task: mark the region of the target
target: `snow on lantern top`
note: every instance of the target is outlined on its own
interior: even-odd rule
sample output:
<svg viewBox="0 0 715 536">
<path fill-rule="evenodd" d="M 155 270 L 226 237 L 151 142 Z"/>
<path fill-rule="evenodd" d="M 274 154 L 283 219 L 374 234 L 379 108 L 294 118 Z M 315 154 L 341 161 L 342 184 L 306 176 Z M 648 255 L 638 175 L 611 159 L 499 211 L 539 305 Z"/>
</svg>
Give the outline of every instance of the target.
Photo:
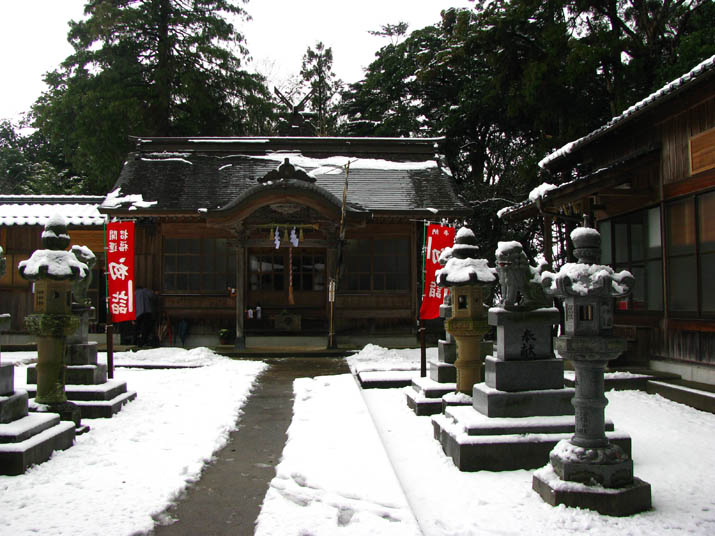
<svg viewBox="0 0 715 536">
<path fill-rule="evenodd" d="M 451 254 L 443 268 L 435 272 L 437 283 L 440 287 L 446 287 L 477 284 L 482 283 L 493 283 L 496 279 L 494 268 L 488 266 L 486 259 L 477 259 L 477 241 L 473 232 L 468 227 L 463 227 L 456 233 L 455 241 Z"/>
<path fill-rule="evenodd" d="M 625 270 L 617 273 L 609 266 L 596 264 L 600 257 L 600 246 L 601 238 L 599 233 L 596 229 L 581 227 L 574 230 L 570 235 L 574 246 L 574 254 L 579 262 L 563 264 L 558 273 L 544 272 L 542 276 L 542 283 L 547 294 L 563 298 L 571 296 L 595 296 L 614 298 L 623 297 L 630 293 L 635 281 L 633 275 Z"/>
<path fill-rule="evenodd" d="M 79 262 L 73 253 L 64 250 L 69 244 L 70 238 L 67 232 L 66 220 L 60 215 L 55 215 L 49 219 L 42 234 L 42 244 L 44 248 L 34 251 L 28 260 L 22 261 L 18 264 L 19 273 L 23 278 L 33 281 L 44 279 L 63 280 L 70 280 L 75 281 L 87 277 L 89 270 L 86 264 Z"/>
</svg>

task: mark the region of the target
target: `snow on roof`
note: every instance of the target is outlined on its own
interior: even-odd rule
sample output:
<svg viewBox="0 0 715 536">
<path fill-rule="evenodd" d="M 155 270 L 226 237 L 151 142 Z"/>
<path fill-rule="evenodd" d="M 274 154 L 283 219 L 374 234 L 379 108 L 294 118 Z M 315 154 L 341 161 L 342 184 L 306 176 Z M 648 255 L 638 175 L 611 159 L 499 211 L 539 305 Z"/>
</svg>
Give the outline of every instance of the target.
<svg viewBox="0 0 715 536">
<path fill-rule="evenodd" d="M 141 194 L 132 194 L 124 196 L 120 196 L 121 188 L 118 188 L 109 193 L 101 204 L 101 208 L 118 208 L 124 205 L 128 205 L 128 210 L 135 210 L 139 208 L 148 208 L 154 206 L 159 202 L 155 201 L 144 201 Z"/>
<path fill-rule="evenodd" d="M 715 68 L 715 54 L 699 64 L 682 76 L 672 81 L 653 93 L 625 110 L 619 115 L 614 117 L 604 125 L 579 139 L 570 142 L 543 158 L 537 165 L 541 168 L 546 168 L 550 164 L 577 149 L 610 130 L 617 127 L 633 116 L 697 78 L 704 73 Z"/>
<path fill-rule="evenodd" d="M 388 170 L 397 170 L 408 171 L 429 169 L 438 167 L 436 160 L 403 162 L 380 159 L 359 158 L 348 156 L 333 156 L 325 158 L 317 158 L 307 157 L 298 152 L 291 153 L 283 152 L 276 152 L 263 155 L 257 155 L 247 156 L 248 158 L 281 162 L 288 158 L 292 165 L 310 170 L 310 176 L 329 174 L 343 173 L 347 164 L 353 169 Z"/>
<path fill-rule="evenodd" d="M 528 196 L 530 201 L 536 201 L 536 200 L 544 197 L 548 192 L 557 188 L 558 187 L 554 185 L 549 183 L 543 183 L 536 187 L 537 188 L 532 189 Z"/>
<path fill-rule="evenodd" d="M 66 220 L 68 225 L 85 226 L 104 225 L 107 216 L 99 213 L 97 199 L 101 199 L 94 196 L 68 196 L 64 199 L 60 196 L 36 196 L 2 196 L 0 203 L 0 225 L 6 226 L 23 225 L 45 225 L 51 217 L 57 214 L 62 215 Z M 82 202 L 85 198 L 87 202 Z"/>
</svg>

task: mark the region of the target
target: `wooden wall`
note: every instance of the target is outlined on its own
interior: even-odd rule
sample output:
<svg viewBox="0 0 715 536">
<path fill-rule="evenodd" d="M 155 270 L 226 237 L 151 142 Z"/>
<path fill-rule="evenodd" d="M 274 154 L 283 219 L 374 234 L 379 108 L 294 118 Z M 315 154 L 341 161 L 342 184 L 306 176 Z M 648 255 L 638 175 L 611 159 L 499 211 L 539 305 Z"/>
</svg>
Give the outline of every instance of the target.
<svg viewBox="0 0 715 536">
<path fill-rule="evenodd" d="M 7 267 L 6 275 L 0 279 L 0 312 L 8 312 L 12 314 L 11 331 L 15 332 L 24 331 L 24 318 L 32 312 L 33 297 L 30 282 L 20 277 L 17 267 L 19 262 L 30 257 L 33 251 L 41 248 L 41 234 L 43 230 L 43 226 L 10 226 L 0 228 L 0 244 L 5 252 Z M 83 245 L 88 247 L 98 256 L 98 262 L 103 262 L 104 240 L 104 233 L 103 228 L 75 228 L 70 227 L 69 232 L 71 240 L 71 245 Z"/>
<path fill-rule="evenodd" d="M 715 127 L 715 95 L 695 103 L 689 108 L 670 117 L 661 124 L 662 140 L 661 167 L 661 176 L 665 186 L 685 179 L 691 176 L 690 141 L 692 137 L 697 136 Z"/>
</svg>

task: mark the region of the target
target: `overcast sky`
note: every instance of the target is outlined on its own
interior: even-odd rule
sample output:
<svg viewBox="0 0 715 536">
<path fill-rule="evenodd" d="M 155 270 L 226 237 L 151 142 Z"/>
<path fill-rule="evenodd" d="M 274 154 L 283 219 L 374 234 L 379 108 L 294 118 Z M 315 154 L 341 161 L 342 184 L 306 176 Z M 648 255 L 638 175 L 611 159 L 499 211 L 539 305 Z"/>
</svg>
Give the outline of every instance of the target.
<svg viewBox="0 0 715 536">
<path fill-rule="evenodd" d="M 440 11 L 449 7 L 472 7 L 470 0 L 361 0 L 356 2 L 344 0 L 250 0 L 245 7 L 254 20 L 238 25 L 246 37 L 257 70 L 277 83 L 298 73 L 305 50 L 320 41 L 333 50 L 334 71 L 344 82 L 354 82 L 362 77 L 363 68 L 369 65 L 378 49 L 389 42 L 385 39 L 369 35 L 368 30 L 376 30 L 385 24 L 406 21 L 413 30 L 438 22 Z M 14 117 L 27 110 L 45 88 L 42 74 L 57 67 L 72 51 L 66 40 L 69 20 L 83 18 L 84 0 L 0 0 L 0 72 L 2 76 L 0 87 L 0 119 Z"/>
</svg>

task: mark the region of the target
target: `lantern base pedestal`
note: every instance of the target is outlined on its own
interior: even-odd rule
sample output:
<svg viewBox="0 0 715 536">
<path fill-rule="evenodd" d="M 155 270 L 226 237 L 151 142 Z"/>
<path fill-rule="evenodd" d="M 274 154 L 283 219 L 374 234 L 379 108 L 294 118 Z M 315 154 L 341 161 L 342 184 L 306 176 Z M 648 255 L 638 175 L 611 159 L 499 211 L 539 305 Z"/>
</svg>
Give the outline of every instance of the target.
<svg viewBox="0 0 715 536">
<path fill-rule="evenodd" d="M 574 410 L 571 401 L 576 391 L 571 388 L 530 390 L 515 392 L 510 392 L 494 389 L 481 382 L 474 386 L 472 396 L 474 401 L 473 405 L 475 410 L 488 417 L 522 417 L 545 416 L 574 415 Z"/>
<path fill-rule="evenodd" d="M 126 381 L 112 379 L 97 385 L 78 385 L 68 384 L 65 391 L 68 398 L 80 411 L 83 419 L 110 418 L 119 412 L 125 404 L 135 399 L 138 394 L 134 391 L 128 391 Z M 28 384 L 28 391 L 32 397 L 35 392 L 36 386 Z"/>
<path fill-rule="evenodd" d="M 492 356 L 487 356 L 485 362 L 485 382 L 488 387 L 496 390 L 512 392 L 519 391 L 554 389 L 560 389 L 564 387 L 564 366 L 563 361 L 558 359 L 522 360 L 502 360 Z"/>
<path fill-rule="evenodd" d="M 428 378 L 414 378 L 410 389 L 405 389 L 406 400 L 408 407 L 414 411 L 416 415 L 421 416 L 433 415 L 442 412 L 442 397 L 447 394 L 455 391 L 456 387 L 456 383 L 440 383 Z"/>
<path fill-rule="evenodd" d="M 539 468 L 549 462 L 550 453 L 558 443 L 571 437 L 575 429 L 575 421 L 573 416 L 536 417 L 515 419 L 511 418 L 491 418 L 481 414 L 468 407 L 451 406 L 445 409 L 444 414 L 432 416 L 434 436 L 441 444 L 446 455 L 452 458 L 455 466 L 462 471 L 474 471 L 483 470 L 498 471 Z M 614 430 L 613 422 L 607 421 L 607 436 L 611 442 L 618 445 L 626 452 L 630 452 L 631 438 L 626 434 Z"/>
<path fill-rule="evenodd" d="M 545 502 L 553 506 L 562 505 L 595 510 L 601 514 L 620 517 L 628 516 L 651 509 L 651 485 L 635 477 L 632 483 L 620 488 L 608 488 L 561 480 L 550 464 L 534 473 L 532 483 L 533 490 L 537 492 Z"/>
<path fill-rule="evenodd" d="M 31 413 L 9 424 L 0 424 L 0 475 L 16 475 L 23 474 L 30 466 L 47 461 L 55 450 L 64 450 L 72 446 L 76 435 L 74 423 L 61 421 L 58 414 L 37 414 Z"/>
<path fill-rule="evenodd" d="M 81 417 L 85 419 L 104 418 L 110 418 L 119 412 L 125 404 L 135 399 L 138 394 L 134 391 L 128 391 L 126 381 L 108 380 L 107 365 L 97 362 L 97 343 L 89 342 L 78 337 L 79 341 L 67 345 L 66 353 L 69 364 L 65 366 L 65 377 L 66 381 L 65 390 L 66 397 L 81 411 Z M 30 365 L 27 369 L 27 389 L 31 396 L 35 396 L 37 388 L 37 369 Z"/>
<path fill-rule="evenodd" d="M 81 419 L 82 415 L 81 410 L 78 406 L 70 401 L 46 404 L 36 402 L 36 399 L 30 399 L 28 407 L 30 413 L 41 414 L 59 414 L 61 421 L 69 421 L 74 424 L 76 436 L 89 431 L 89 426 L 81 424 Z"/>
</svg>

